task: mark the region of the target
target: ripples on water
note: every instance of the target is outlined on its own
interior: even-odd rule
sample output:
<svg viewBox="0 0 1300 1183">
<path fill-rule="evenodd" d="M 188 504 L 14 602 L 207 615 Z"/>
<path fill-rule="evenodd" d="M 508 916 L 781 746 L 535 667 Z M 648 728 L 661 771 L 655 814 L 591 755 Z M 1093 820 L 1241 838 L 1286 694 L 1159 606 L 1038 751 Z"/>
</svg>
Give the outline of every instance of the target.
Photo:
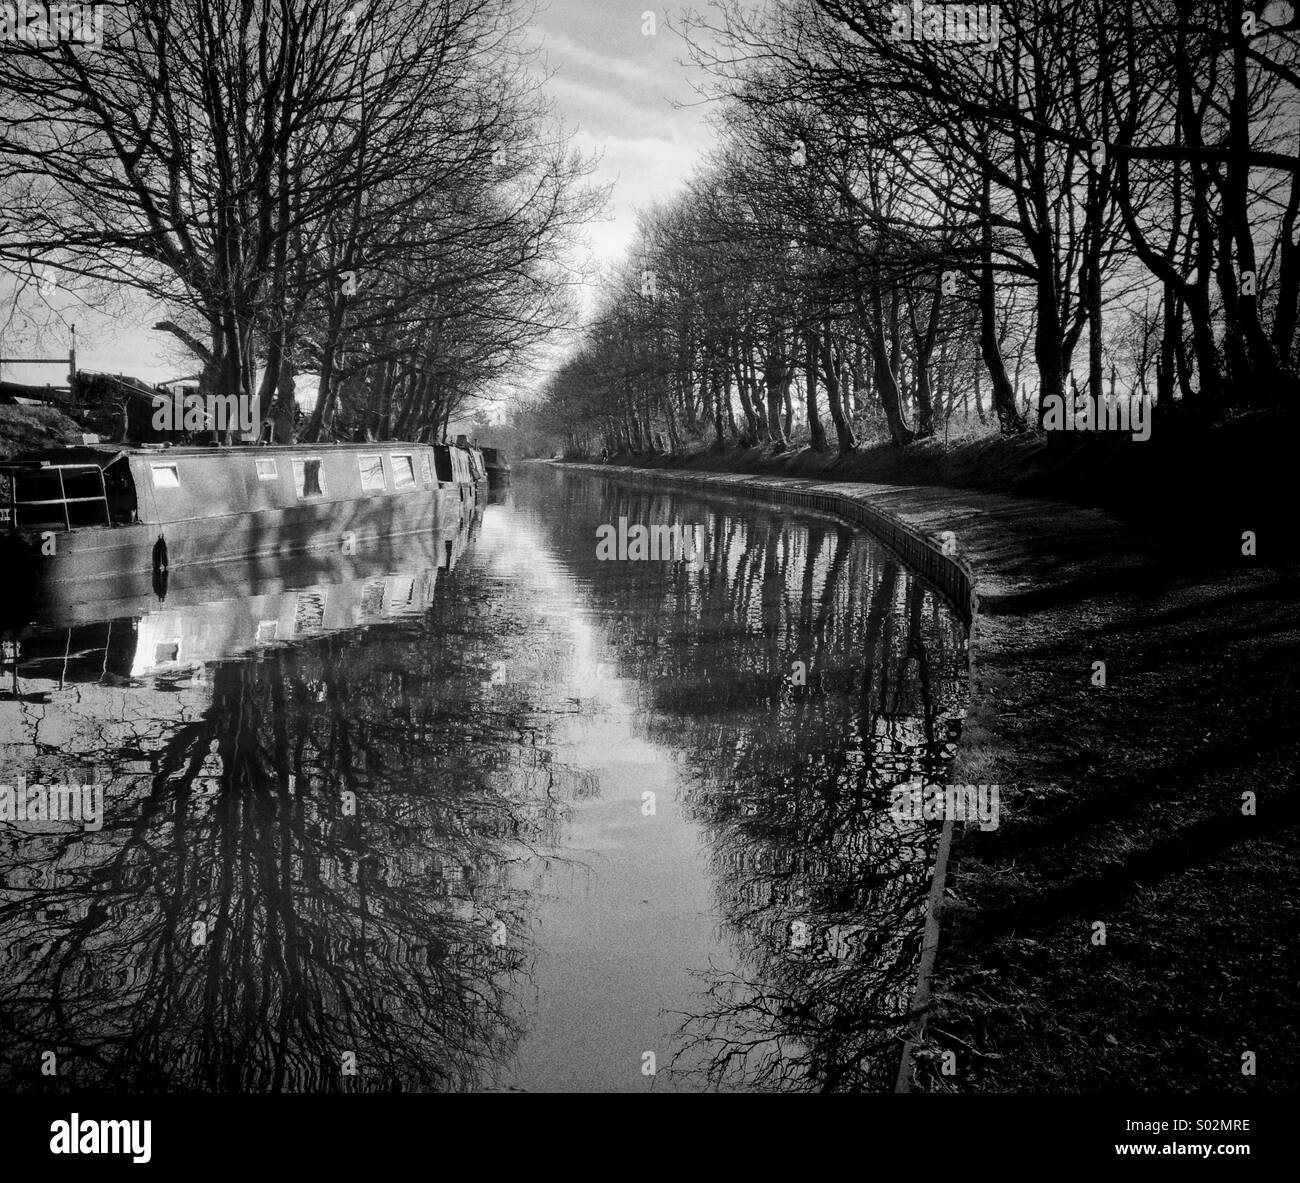
<svg viewBox="0 0 1300 1183">
<path fill-rule="evenodd" d="M 440 537 L 403 540 L 392 556 L 174 570 L 167 597 L 119 601 L 111 621 L 92 605 L 45 605 L 42 625 L 9 620 L 0 721 L 0 784 L 74 781 L 104 785 L 104 828 L 88 833 L 67 823 L 0 823 L 0 1088 L 17 1089 L 340 1091 L 507 1089 L 889 1089 L 897 1070 L 900 1023 L 913 991 L 936 832 L 890 819 L 887 791 L 905 779 L 943 780 L 964 705 L 965 632 L 939 598 L 877 545 L 833 520 L 526 467 L 512 494 Z M 596 561 L 596 528 L 619 521 L 701 526 L 705 563 Z"/>
</svg>

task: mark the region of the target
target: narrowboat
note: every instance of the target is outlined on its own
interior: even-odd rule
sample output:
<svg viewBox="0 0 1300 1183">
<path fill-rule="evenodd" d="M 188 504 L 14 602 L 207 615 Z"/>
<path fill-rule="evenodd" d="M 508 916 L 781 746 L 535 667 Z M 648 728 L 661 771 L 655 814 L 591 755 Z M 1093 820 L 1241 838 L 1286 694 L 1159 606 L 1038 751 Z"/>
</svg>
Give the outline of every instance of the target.
<svg viewBox="0 0 1300 1183">
<path fill-rule="evenodd" d="M 460 434 L 456 441 L 455 448 L 465 456 L 475 487 L 481 489 L 486 487 L 488 483 L 488 475 L 484 455 L 482 450 L 469 442 L 466 436 Z"/>
<path fill-rule="evenodd" d="M 496 448 L 484 446 L 481 450 L 483 456 L 489 487 L 498 488 L 508 485 L 511 480 L 511 469 L 504 452 Z"/>
<path fill-rule="evenodd" d="M 333 549 L 349 554 L 365 552 L 399 535 L 431 532 L 439 524 L 456 521 L 476 504 L 480 494 L 469 458 L 457 447 L 396 442 L 234 447 L 74 446 L 27 454 L 0 464 L 0 555 L 25 567 L 34 586 L 73 581 L 114 581 L 143 571 L 156 578 L 178 565 Z"/>
</svg>

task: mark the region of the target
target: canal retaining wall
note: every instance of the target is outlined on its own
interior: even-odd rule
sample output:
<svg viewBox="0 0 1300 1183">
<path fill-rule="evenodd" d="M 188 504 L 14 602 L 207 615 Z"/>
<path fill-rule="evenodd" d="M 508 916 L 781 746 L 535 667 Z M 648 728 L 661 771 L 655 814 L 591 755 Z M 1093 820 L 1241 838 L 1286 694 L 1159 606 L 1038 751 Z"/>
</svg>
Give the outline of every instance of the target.
<svg viewBox="0 0 1300 1183">
<path fill-rule="evenodd" d="M 835 514 L 856 526 L 866 529 L 897 553 L 909 566 L 940 589 L 969 627 L 978 616 L 978 600 L 973 573 L 955 534 L 949 531 L 933 536 L 872 501 L 866 485 L 829 486 L 795 478 L 753 476 L 570 463 L 563 467 L 615 477 L 627 483 L 650 485 L 674 484 L 699 487 L 714 495 L 719 493 Z"/>
</svg>

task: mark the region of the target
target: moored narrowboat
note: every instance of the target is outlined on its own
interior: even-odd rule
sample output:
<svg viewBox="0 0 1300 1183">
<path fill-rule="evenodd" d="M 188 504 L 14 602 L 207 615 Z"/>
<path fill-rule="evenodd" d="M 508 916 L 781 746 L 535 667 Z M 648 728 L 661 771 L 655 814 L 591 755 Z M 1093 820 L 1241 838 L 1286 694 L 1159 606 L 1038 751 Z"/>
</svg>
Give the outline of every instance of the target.
<svg viewBox="0 0 1300 1183">
<path fill-rule="evenodd" d="M 476 487 L 486 487 L 488 483 L 488 476 L 483 451 L 475 445 L 470 443 L 466 436 L 459 435 L 456 441 L 455 448 L 463 454 L 467 462 L 470 473 Z"/>
<path fill-rule="evenodd" d="M 159 575 L 175 564 L 243 559 L 324 548 L 357 554 L 392 536 L 427 531 L 460 517 L 477 499 L 477 485 L 468 462 L 446 446 L 405 443 L 367 443 L 238 447 L 147 447 L 81 446 L 31 453 L 0 464 L 0 548 L 11 559 L 27 560 L 37 583 L 112 579 L 144 569 Z"/>
<path fill-rule="evenodd" d="M 511 469 L 504 452 L 499 449 L 491 447 L 485 447 L 481 449 L 486 471 L 488 483 L 491 488 L 498 488 L 508 485 L 511 479 Z"/>
</svg>

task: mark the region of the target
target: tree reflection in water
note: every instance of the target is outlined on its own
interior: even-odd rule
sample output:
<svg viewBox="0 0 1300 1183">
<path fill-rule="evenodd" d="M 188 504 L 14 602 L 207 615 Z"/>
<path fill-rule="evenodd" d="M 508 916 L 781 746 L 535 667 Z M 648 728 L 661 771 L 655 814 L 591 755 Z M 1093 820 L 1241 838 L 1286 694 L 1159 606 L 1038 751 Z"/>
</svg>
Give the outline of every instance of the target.
<svg viewBox="0 0 1300 1183">
<path fill-rule="evenodd" d="M 210 666 L 210 701 L 187 699 L 160 722 L 158 699 L 177 687 L 126 685 L 119 676 L 76 690 L 94 705 L 80 716 L 79 747 L 109 769 L 107 822 L 99 834 L 0 832 L 0 1082 L 14 1090 L 88 1086 L 119 1090 L 448 1090 L 490 1087 L 521 1036 L 511 992 L 530 975 L 528 899 L 512 881 L 512 867 L 535 844 L 554 844 L 557 821 L 547 753 L 494 688 L 492 712 L 480 710 L 474 655 L 454 584 L 445 575 L 430 616 L 296 642 Z M 52 693 L 53 706 L 17 704 L 33 722 L 22 762 L 7 744 L 6 770 L 51 756 L 44 736 L 68 700 Z M 57 1056 L 57 1076 L 41 1074 L 46 1051 Z"/>
<path fill-rule="evenodd" d="M 934 591 L 904 570 L 878 545 L 829 520 L 746 509 L 743 517 L 680 494 L 589 483 L 572 485 L 570 519 L 701 524 L 709 540 L 704 573 L 650 571 L 652 564 L 622 564 L 602 583 L 602 599 L 622 595 L 637 610 L 622 614 L 606 641 L 618 654 L 619 672 L 645 690 L 647 734 L 683 752 L 684 804 L 705 832 L 723 935 L 735 954 L 736 969 L 702 973 L 703 998 L 683 1020 L 676 1070 L 716 1087 L 854 1091 L 893 1088 L 903 1026 L 912 1001 L 938 827 L 895 824 L 888 810 L 890 788 L 916 778 L 945 784 L 966 700 L 965 628 Z M 804 662 L 807 685 L 800 685 L 795 661 Z"/>
</svg>

